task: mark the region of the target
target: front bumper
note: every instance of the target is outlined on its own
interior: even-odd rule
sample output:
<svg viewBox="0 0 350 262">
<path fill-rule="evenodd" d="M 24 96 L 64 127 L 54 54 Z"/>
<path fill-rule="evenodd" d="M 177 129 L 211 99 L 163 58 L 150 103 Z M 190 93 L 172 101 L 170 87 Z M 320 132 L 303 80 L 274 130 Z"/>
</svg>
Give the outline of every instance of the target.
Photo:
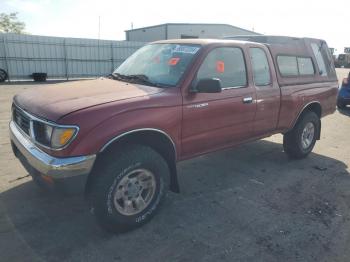
<svg viewBox="0 0 350 262">
<path fill-rule="evenodd" d="M 27 136 L 22 133 L 15 123 L 11 120 L 10 125 L 10 138 L 14 153 L 32 177 L 41 183 L 48 184 L 48 186 L 61 188 L 70 193 L 80 193 L 84 191 L 88 175 L 91 171 L 97 155 L 77 156 L 78 157 L 58 158 L 49 155 L 38 148 Z"/>
</svg>

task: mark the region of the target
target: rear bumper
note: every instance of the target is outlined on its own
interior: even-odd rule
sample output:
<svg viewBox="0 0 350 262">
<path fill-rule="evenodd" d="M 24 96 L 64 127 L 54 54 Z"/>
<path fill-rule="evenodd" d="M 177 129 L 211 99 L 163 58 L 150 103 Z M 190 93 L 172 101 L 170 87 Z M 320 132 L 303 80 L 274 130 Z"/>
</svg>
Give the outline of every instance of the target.
<svg viewBox="0 0 350 262">
<path fill-rule="evenodd" d="M 29 138 L 20 131 L 14 122 L 10 121 L 10 137 L 13 150 L 14 153 L 19 160 L 33 178 L 35 180 L 41 184 L 54 188 L 59 188 L 68 193 L 80 193 L 84 191 L 88 174 L 90 173 L 96 158 L 96 155 L 79 156 L 75 157 L 61 158 L 57 158 L 49 155 L 38 148 L 35 144 L 31 142 Z"/>
</svg>

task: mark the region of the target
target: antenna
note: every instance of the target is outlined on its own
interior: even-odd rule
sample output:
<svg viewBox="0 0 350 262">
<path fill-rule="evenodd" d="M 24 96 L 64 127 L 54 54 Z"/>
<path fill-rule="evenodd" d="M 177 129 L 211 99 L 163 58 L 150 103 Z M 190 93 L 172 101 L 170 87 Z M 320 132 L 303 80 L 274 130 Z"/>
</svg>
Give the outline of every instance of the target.
<svg viewBox="0 0 350 262">
<path fill-rule="evenodd" d="M 131 31 L 133 28 L 133 22 L 131 22 Z"/>
</svg>

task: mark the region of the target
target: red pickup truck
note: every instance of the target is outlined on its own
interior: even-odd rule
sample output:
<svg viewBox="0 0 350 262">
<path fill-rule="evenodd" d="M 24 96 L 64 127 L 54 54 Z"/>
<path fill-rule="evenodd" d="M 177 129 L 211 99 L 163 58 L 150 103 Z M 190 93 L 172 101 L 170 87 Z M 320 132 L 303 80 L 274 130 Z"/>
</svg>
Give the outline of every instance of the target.
<svg viewBox="0 0 350 262">
<path fill-rule="evenodd" d="M 63 189 L 70 192 L 84 192 L 91 204 L 98 221 L 104 228 L 116 232 L 132 229 L 149 221 L 157 209 L 167 189 L 178 191 L 176 162 L 196 156 L 280 133 L 284 135 L 283 144 L 285 152 L 292 158 L 303 158 L 309 154 L 320 137 L 321 117 L 335 112 L 338 83 L 332 59 L 325 41 L 316 39 L 269 36 L 257 36 L 244 40 L 229 40 L 195 39 L 158 41 L 142 47 L 117 68 L 109 77 L 90 80 L 39 86 L 15 96 L 13 101 L 10 134 L 13 151 L 37 183 L 43 186 Z"/>
</svg>

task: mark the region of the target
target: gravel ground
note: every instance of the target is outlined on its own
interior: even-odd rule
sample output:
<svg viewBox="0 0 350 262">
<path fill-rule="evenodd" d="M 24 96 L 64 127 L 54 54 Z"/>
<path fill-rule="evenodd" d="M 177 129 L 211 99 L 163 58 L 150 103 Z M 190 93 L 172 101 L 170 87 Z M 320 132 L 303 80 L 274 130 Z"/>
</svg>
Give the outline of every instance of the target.
<svg viewBox="0 0 350 262">
<path fill-rule="evenodd" d="M 105 232 L 98 227 L 82 199 L 78 197 L 67 197 L 41 192 L 33 183 L 11 152 L 8 135 L 8 125 L 12 96 L 26 88 L 35 88 L 35 84 L 0 85 L 0 261 L 7 261 L 349 261 L 350 253 L 350 143 L 350 109 L 323 118 L 321 139 L 307 159 L 296 161 L 289 160 L 283 152 L 281 134 L 236 148 L 196 158 L 178 164 L 181 194 L 169 193 L 160 211 L 154 219 L 142 228 L 120 235 L 113 235 Z M 340 80 L 347 74 L 348 70 L 340 69 L 338 73 Z"/>
</svg>

